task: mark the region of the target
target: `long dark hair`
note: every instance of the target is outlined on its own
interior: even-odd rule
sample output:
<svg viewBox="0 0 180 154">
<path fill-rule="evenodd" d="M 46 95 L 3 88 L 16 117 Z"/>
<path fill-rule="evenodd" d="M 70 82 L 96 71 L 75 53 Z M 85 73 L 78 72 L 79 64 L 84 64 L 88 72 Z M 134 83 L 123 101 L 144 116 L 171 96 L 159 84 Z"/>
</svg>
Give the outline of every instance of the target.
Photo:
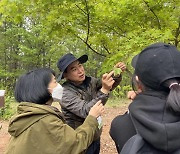
<svg viewBox="0 0 180 154">
<path fill-rule="evenodd" d="M 171 108 L 172 110 L 176 112 L 180 112 L 180 87 L 179 83 L 180 85 L 180 80 L 175 78 L 171 79 L 169 79 L 165 81 L 162 85 L 163 85 L 167 88 L 169 88 L 169 94 L 167 98 L 167 106 Z"/>
<path fill-rule="evenodd" d="M 47 88 L 52 78 L 52 75 L 56 76 L 55 75 L 54 71 L 50 70 L 52 69 L 44 68 L 39 68 L 41 69 L 36 69 L 29 72 L 25 74 L 20 77 L 16 84 L 15 91 L 15 98 L 17 102 L 30 102 L 38 104 L 44 104 L 49 100 L 52 98 Z"/>
</svg>

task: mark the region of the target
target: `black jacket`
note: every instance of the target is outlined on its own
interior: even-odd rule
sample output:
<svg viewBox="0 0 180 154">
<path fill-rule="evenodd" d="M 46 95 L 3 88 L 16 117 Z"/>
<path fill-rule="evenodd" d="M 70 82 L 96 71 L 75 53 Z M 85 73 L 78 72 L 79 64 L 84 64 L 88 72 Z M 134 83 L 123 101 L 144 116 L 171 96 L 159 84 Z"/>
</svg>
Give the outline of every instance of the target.
<svg viewBox="0 0 180 154">
<path fill-rule="evenodd" d="M 134 134 L 138 133 L 149 145 L 159 150 L 163 153 L 172 153 L 172 151 L 176 151 L 176 150 L 180 149 L 180 115 L 177 114 L 169 109 L 166 104 L 166 100 L 168 93 L 162 92 L 146 91 L 148 92 L 142 92 L 141 94 L 137 95 L 133 102 L 130 104 L 129 109 L 129 113 L 122 116 L 118 116 L 116 119 L 114 119 L 111 125 L 110 135 L 111 135 L 115 142 L 118 150 L 120 152 L 123 146 L 127 140 L 131 138 Z M 120 127 L 115 127 L 115 123 L 118 126 Z M 125 121 L 121 119 L 126 119 L 126 121 Z M 129 126 L 128 128 L 127 130 L 127 126 Z M 117 132 L 117 134 L 114 133 Z M 121 138 L 121 140 L 118 139 Z"/>
<path fill-rule="evenodd" d="M 168 108 L 166 103 L 166 99 L 168 94 L 163 92 L 158 92 L 148 91 L 142 93 L 138 95 L 129 107 L 129 111 L 135 127 L 137 131 L 144 139 L 146 141 L 154 147 L 160 150 L 166 151 L 167 152 L 171 152 L 175 150 L 180 149 L 180 113 L 179 115 Z"/>
</svg>

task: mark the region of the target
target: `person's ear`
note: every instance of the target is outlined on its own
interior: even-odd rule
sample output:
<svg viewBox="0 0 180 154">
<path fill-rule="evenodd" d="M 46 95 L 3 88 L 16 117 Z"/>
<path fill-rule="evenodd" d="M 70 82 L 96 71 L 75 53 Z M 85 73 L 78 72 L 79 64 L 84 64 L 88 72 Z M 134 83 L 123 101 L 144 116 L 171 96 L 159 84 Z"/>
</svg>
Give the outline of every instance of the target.
<svg viewBox="0 0 180 154">
<path fill-rule="evenodd" d="M 67 73 L 63 73 L 63 76 L 66 80 L 67 78 Z"/>
<path fill-rule="evenodd" d="M 137 82 L 139 82 L 139 78 L 136 74 L 135 78 Z"/>
<path fill-rule="evenodd" d="M 136 74 L 135 79 L 137 84 L 137 88 L 138 90 L 136 91 L 141 92 L 142 92 L 143 88 L 142 83 L 140 81 L 138 76 Z"/>
<path fill-rule="evenodd" d="M 48 88 L 49 93 L 52 94 L 53 89 L 52 88 Z"/>
</svg>

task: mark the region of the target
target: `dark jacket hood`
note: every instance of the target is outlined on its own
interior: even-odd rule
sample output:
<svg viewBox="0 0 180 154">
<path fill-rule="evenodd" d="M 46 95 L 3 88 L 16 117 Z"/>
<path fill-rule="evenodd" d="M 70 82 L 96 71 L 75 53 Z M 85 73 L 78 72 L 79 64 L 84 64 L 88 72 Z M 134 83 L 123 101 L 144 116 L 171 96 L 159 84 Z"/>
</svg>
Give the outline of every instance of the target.
<svg viewBox="0 0 180 154">
<path fill-rule="evenodd" d="M 51 109 L 49 105 L 42 105 L 26 102 L 22 102 L 17 108 L 18 115 L 15 115 L 11 120 L 9 125 L 8 132 L 9 132 L 11 136 L 18 136 L 22 133 L 32 125 L 41 119 L 52 113 L 52 114 L 57 115 L 56 112 Z"/>
<path fill-rule="evenodd" d="M 168 94 L 163 92 L 159 92 L 147 91 L 149 92 L 144 92 L 138 95 L 129 107 L 130 114 L 132 118 L 134 124 L 137 131 L 145 140 L 156 148 L 165 151 L 170 152 L 175 150 L 180 149 L 180 115 L 177 115 L 177 114 L 166 107 L 166 99 Z"/>
</svg>

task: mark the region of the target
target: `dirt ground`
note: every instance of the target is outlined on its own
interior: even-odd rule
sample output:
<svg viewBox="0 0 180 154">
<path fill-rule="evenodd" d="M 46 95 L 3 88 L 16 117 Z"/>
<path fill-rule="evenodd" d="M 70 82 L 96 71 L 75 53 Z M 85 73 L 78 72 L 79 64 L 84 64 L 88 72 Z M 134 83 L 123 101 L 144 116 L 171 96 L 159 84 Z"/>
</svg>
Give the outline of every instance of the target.
<svg viewBox="0 0 180 154">
<path fill-rule="evenodd" d="M 120 114 L 124 114 L 127 109 L 127 104 L 123 104 L 125 105 L 121 105 L 121 107 L 106 107 L 106 109 L 104 115 L 102 116 L 103 118 L 103 130 L 101 138 L 101 150 L 100 154 L 117 154 L 117 152 L 115 146 L 115 145 L 109 134 L 110 125 L 112 120 L 115 117 Z M 4 121 L 0 120 L 0 154 L 3 154 L 8 143 L 10 137 L 7 131 L 8 127 L 8 121 Z"/>
</svg>

